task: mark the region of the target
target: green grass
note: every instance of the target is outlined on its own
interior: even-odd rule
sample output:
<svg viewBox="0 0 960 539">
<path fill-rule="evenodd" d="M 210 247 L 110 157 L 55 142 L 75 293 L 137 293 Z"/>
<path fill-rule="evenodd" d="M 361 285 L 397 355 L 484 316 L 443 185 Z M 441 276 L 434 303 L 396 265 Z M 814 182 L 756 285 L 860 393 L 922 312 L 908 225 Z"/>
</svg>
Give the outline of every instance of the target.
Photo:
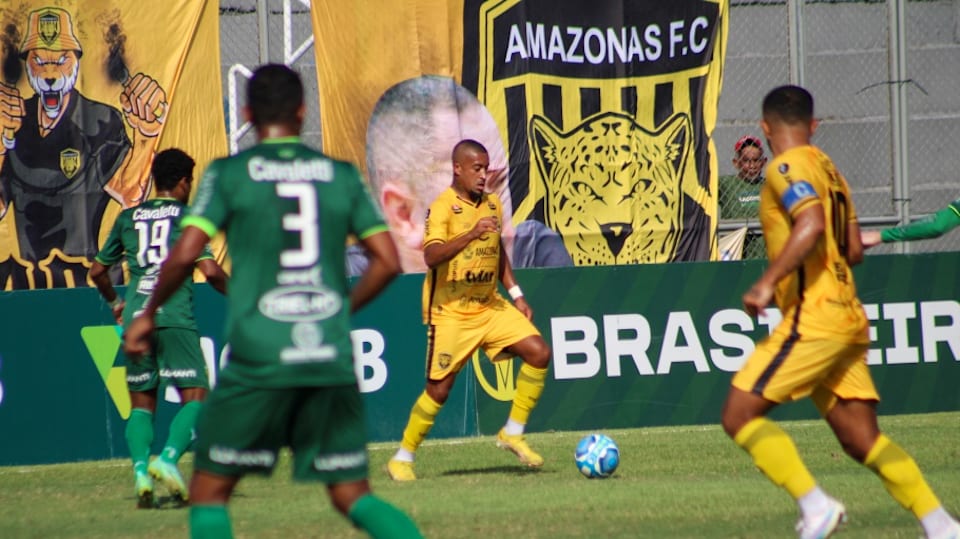
<svg viewBox="0 0 960 539">
<path fill-rule="evenodd" d="M 427 537 L 439 538 L 706 537 L 794 538 L 795 506 L 787 494 L 768 483 L 752 465 L 747 455 L 726 438 L 718 426 L 607 430 L 620 446 L 622 465 L 610 480 L 586 480 L 572 463 L 572 451 L 583 432 L 532 433 L 529 442 L 548 460 L 539 472 L 521 468 L 511 454 L 495 448 L 493 437 L 427 441 L 418 453 L 418 482 L 393 484 L 382 471 L 396 444 L 371 445 L 373 490 L 412 515 Z M 42 466 L 0 468 L 0 534 L 4 537 L 188 537 L 186 509 L 136 510 L 129 462 L 115 460 Z M 888 496 L 876 476 L 843 455 L 824 422 L 783 422 L 822 487 L 845 502 L 851 517 L 841 538 L 920 537 L 920 525 Z M 330 507 L 323 489 L 317 485 L 290 483 L 288 459 L 284 459 L 272 479 L 251 477 L 242 481 L 230 507 L 236 537 L 320 537 L 364 538 Z M 950 512 L 960 512 L 960 414 L 956 413 L 881 417 L 881 428 L 915 457 Z M 189 473 L 189 454 L 181 467 Z"/>
</svg>

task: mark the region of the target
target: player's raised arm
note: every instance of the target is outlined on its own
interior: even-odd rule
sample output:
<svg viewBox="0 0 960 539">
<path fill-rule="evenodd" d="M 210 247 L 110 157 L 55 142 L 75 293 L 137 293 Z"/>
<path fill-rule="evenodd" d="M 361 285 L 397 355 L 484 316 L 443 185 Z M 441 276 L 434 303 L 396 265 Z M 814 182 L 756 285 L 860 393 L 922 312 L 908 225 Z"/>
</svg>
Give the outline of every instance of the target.
<svg viewBox="0 0 960 539">
<path fill-rule="evenodd" d="M 450 260 L 470 244 L 474 240 L 482 238 L 485 234 L 493 232 L 498 232 L 499 228 L 495 217 L 485 217 L 478 220 L 472 229 L 465 233 L 455 237 L 448 241 L 444 242 L 433 242 L 425 246 L 424 251 L 424 259 L 427 266 L 433 268 L 442 263 Z"/>
</svg>

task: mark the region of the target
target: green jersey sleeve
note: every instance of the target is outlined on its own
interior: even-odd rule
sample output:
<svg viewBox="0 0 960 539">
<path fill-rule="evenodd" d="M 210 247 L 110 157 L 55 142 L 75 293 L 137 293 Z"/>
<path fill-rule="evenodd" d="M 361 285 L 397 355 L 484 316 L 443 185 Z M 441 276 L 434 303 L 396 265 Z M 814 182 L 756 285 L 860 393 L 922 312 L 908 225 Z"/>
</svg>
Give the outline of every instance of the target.
<svg viewBox="0 0 960 539">
<path fill-rule="evenodd" d="M 366 238 L 376 233 L 388 230 L 381 212 L 378 207 L 373 201 L 365 183 L 364 183 L 358 170 L 354 165 L 348 163 L 350 180 L 353 185 L 352 191 L 354 194 L 351 215 L 351 232 L 361 239 Z"/>
<path fill-rule="evenodd" d="M 124 249 L 122 241 L 122 229 L 125 213 L 121 213 L 115 221 L 106 241 L 101 249 L 97 254 L 95 259 L 105 266 L 110 266 L 120 261 L 124 254 Z"/>
<path fill-rule="evenodd" d="M 957 199 L 946 207 L 931 215 L 910 224 L 898 227 L 886 229 L 881 232 L 881 238 L 884 243 L 936 238 L 955 228 L 960 226 L 960 199 Z"/>
<path fill-rule="evenodd" d="M 227 200 L 227 193 L 224 187 L 225 179 L 222 174 L 222 160 L 216 160 L 209 165 L 200 180 L 197 193 L 188 216 L 183 219 L 182 226 L 196 226 L 205 232 L 209 237 L 213 237 L 224 225 L 227 218 L 228 207 Z"/>
</svg>

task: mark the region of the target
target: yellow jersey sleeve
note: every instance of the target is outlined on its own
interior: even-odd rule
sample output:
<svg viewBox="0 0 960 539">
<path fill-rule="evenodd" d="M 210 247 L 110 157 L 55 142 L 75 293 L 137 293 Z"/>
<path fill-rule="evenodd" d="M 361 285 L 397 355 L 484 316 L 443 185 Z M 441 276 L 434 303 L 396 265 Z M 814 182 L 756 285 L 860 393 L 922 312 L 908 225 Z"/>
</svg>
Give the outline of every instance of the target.
<svg viewBox="0 0 960 539">
<path fill-rule="evenodd" d="M 810 166 L 804 155 L 793 153 L 787 153 L 772 162 L 767 171 L 767 184 L 774 194 L 782 207 L 791 217 L 795 217 L 801 211 L 812 205 L 821 203 L 817 187 L 822 184 L 818 174 Z"/>
<path fill-rule="evenodd" d="M 431 205 L 427 212 L 424 228 L 424 235 L 422 246 L 424 248 L 433 243 L 445 243 L 448 239 L 449 222 L 452 215 L 450 205 L 445 196 L 439 196 Z"/>
</svg>

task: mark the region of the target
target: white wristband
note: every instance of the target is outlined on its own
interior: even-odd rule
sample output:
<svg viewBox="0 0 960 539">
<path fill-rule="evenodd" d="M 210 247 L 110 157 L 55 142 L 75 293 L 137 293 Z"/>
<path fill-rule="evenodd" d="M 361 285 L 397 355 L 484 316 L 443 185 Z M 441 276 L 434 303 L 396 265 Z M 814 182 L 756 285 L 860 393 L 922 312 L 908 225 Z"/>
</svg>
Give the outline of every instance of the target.
<svg viewBox="0 0 960 539">
<path fill-rule="evenodd" d="M 119 305 L 122 301 L 122 299 L 119 295 L 117 296 L 116 296 L 114 300 L 108 302 L 109 307 L 112 309 Z"/>
<path fill-rule="evenodd" d="M 513 300 L 523 297 L 523 293 L 521 289 L 518 285 L 515 285 L 509 289 L 508 293 Z"/>
</svg>

